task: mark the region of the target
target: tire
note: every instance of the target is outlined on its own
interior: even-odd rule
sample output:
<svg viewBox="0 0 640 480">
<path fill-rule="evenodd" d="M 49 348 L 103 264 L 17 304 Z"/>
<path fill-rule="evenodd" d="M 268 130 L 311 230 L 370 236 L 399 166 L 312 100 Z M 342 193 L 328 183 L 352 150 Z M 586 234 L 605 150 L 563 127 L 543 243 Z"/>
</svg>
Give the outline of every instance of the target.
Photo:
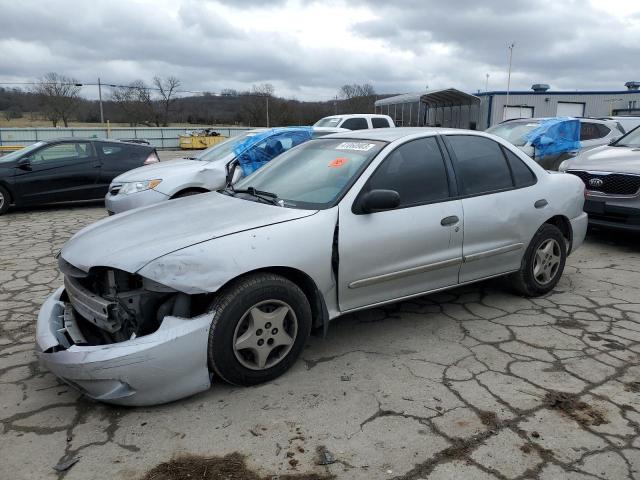
<svg viewBox="0 0 640 480">
<path fill-rule="evenodd" d="M 567 243 L 560 230 L 553 225 L 545 224 L 536 232 L 525 253 L 520 270 L 511 276 L 513 288 L 522 295 L 532 297 L 543 295 L 551 291 L 557 284 L 563 272 L 567 254 Z"/>
<path fill-rule="evenodd" d="M 203 193 L 207 193 L 202 191 L 189 190 L 185 190 L 187 191 L 180 192 L 172 197 L 173 198 L 181 198 L 199 194 Z"/>
<path fill-rule="evenodd" d="M 11 201 L 11 197 L 9 193 L 4 187 L 0 186 L 0 215 L 4 214 L 9 208 Z"/>
<path fill-rule="evenodd" d="M 231 385 L 248 386 L 254 385 L 275 379 L 291 367 L 303 349 L 310 332 L 312 323 L 311 309 L 307 298 L 299 287 L 284 277 L 268 273 L 260 273 L 247 276 L 238 280 L 225 289 L 213 302 L 210 309 L 213 315 L 208 342 L 208 361 L 209 369 Z"/>
</svg>

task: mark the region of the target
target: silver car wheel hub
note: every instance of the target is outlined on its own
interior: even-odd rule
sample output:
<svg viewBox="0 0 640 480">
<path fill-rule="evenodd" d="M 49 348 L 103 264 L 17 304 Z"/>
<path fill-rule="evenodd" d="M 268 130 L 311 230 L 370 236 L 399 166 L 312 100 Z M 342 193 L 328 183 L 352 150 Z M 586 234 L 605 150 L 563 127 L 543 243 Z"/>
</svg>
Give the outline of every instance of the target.
<svg viewBox="0 0 640 480">
<path fill-rule="evenodd" d="M 533 267 L 533 273 L 534 277 L 539 284 L 545 285 L 551 282 L 555 277 L 559 270 L 561 259 L 561 248 L 558 242 L 554 239 L 547 239 L 537 248 L 535 255 Z"/>
<path fill-rule="evenodd" d="M 2 209 L 4 205 L 5 202 L 5 198 L 1 191 L 0 194 L 0 209 Z"/>
<path fill-rule="evenodd" d="M 298 328 L 297 318 L 292 308 L 286 303 L 279 300 L 267 300 L 254 305 L 246 311 L 236 326 L 233 338 L 233 349 L 236 359 L 245 367 L 252 370 L 264 370 L 272 367 L 279 363 L 288 355 L 296 339 Z"/>
</svg>

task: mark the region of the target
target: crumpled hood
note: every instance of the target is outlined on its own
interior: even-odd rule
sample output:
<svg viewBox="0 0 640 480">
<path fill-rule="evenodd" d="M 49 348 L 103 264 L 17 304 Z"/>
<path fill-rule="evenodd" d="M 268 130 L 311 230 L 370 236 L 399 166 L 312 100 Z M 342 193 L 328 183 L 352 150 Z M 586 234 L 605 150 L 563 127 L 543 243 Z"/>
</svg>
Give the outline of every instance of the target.
<svg viewBox="0 0 640 480">
<path fill-rule="evenodd" d="M 124 173 L 115 178 L 111 183 L 125 182 L 129 182 L 154 179 L 159 178 L 161 179 L 178 171 L 197 171 L 203 169 L 207 164 L 207 162 L 185 159 L 175 159 L 135 168 Z"/>
<path fill-rule="evenodd" d="M 605 145 L 597 147 L 582 153 L 577 157 L 569 161 L 567 168 L 569 170 L 573 169 L 580 170 L 603 171 L 621 173 L 640 174 L 640 149 L 636 148 L 622 147 L 618 147 Z"/>
<path fill-rule="evenodd" d="M 232 197 L 214 192 L 168 201 L 160 204 L 133 210 L 109 217 L 90 225 L 77 233 L 66 243 L 61 252 L 62 258 L 84 272 L 95 266 L 107 266 L 134 273 L 151 261 L 159 257 L 194 244 L 241 231 L 293 220 L 312 215 L 318 211 L 286 208 Z"/>
</svg>

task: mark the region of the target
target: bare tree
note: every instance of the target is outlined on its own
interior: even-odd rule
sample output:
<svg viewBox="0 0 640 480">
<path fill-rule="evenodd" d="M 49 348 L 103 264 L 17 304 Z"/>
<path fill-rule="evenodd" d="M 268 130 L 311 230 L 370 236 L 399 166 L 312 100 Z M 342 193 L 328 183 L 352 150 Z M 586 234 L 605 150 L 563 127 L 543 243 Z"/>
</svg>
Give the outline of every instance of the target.
<svg viewBox="0 0 640 480">
<path fill-rule="evenodd" d="M 268 82 L 263 84 L 253 85 L 251 92 L 245 92 L 241 94 L 244 98 L 243 105 L 243 111 L 248 121 L 249 125 L 266 125 L 270 123 L 267 118 L 267 110 L 269 103 L 273 96 L 275 91 L 274 86 Z"/>
<path fill-rule="evenodd" d="M 376 93 L 372 85 L 364 83 L 366 84 L 351 84 L 343 85 L 339 90 L 338 95 L 343 101 L 343 108 L 346 109 L 346 113 L 369 113 L 373 112 Z"/>
<path fill-rule="evenodd" d="M 45 117 L 52 122 L 55 128 L 61 119 L 66 128 L 71 116 L 78 107 L 80 100 L 79 95 L 81 86 L 77 80 L 54 72 L 50 72 L 43 76 L 34 88 L 34 92 L 39 96 Z"/>
<path fill-rule="evenodd" d="M 142 80 L 136 80 L 127 86 L 115 88 L 112 92 L 111 99 L 125 115 L 130 125 L 133 126 L 140 124 L 149 126 L 153 125 L 160 126 L 160 120 L 154 107 L 153 101 L 151 97 L 149 89 Z"/>
<path fill-rule="evenodd" d="M 180 80 L 175 77 L 171 76 L 164 79 L 160 77 L 156 76 L 153 80 L 155 88 L 159 91 L 160 97 L 162 126 L 168 126 L 169 114 L 176 99 L 175 95 L 177 90 L 181 84 Z"/>
</svg>

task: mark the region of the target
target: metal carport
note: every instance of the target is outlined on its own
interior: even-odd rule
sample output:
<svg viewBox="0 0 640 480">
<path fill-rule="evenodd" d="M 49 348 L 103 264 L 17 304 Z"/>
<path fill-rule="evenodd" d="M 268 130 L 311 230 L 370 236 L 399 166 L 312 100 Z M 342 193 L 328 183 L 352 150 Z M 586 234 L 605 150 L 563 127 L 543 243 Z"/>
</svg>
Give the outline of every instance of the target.
<svg viewBox="0 0 640 480">
<path fill-rule="evenodd" d="M 409 93 L 381 99 L 375 102 L 375 113 L 391 115 L 397 126 L 438 126 L 462 128 L 474 128 L 477 124 L 478 107 L 481 102 L 480 98 L 453 88 L 416 93 Z"/>
</svg>

